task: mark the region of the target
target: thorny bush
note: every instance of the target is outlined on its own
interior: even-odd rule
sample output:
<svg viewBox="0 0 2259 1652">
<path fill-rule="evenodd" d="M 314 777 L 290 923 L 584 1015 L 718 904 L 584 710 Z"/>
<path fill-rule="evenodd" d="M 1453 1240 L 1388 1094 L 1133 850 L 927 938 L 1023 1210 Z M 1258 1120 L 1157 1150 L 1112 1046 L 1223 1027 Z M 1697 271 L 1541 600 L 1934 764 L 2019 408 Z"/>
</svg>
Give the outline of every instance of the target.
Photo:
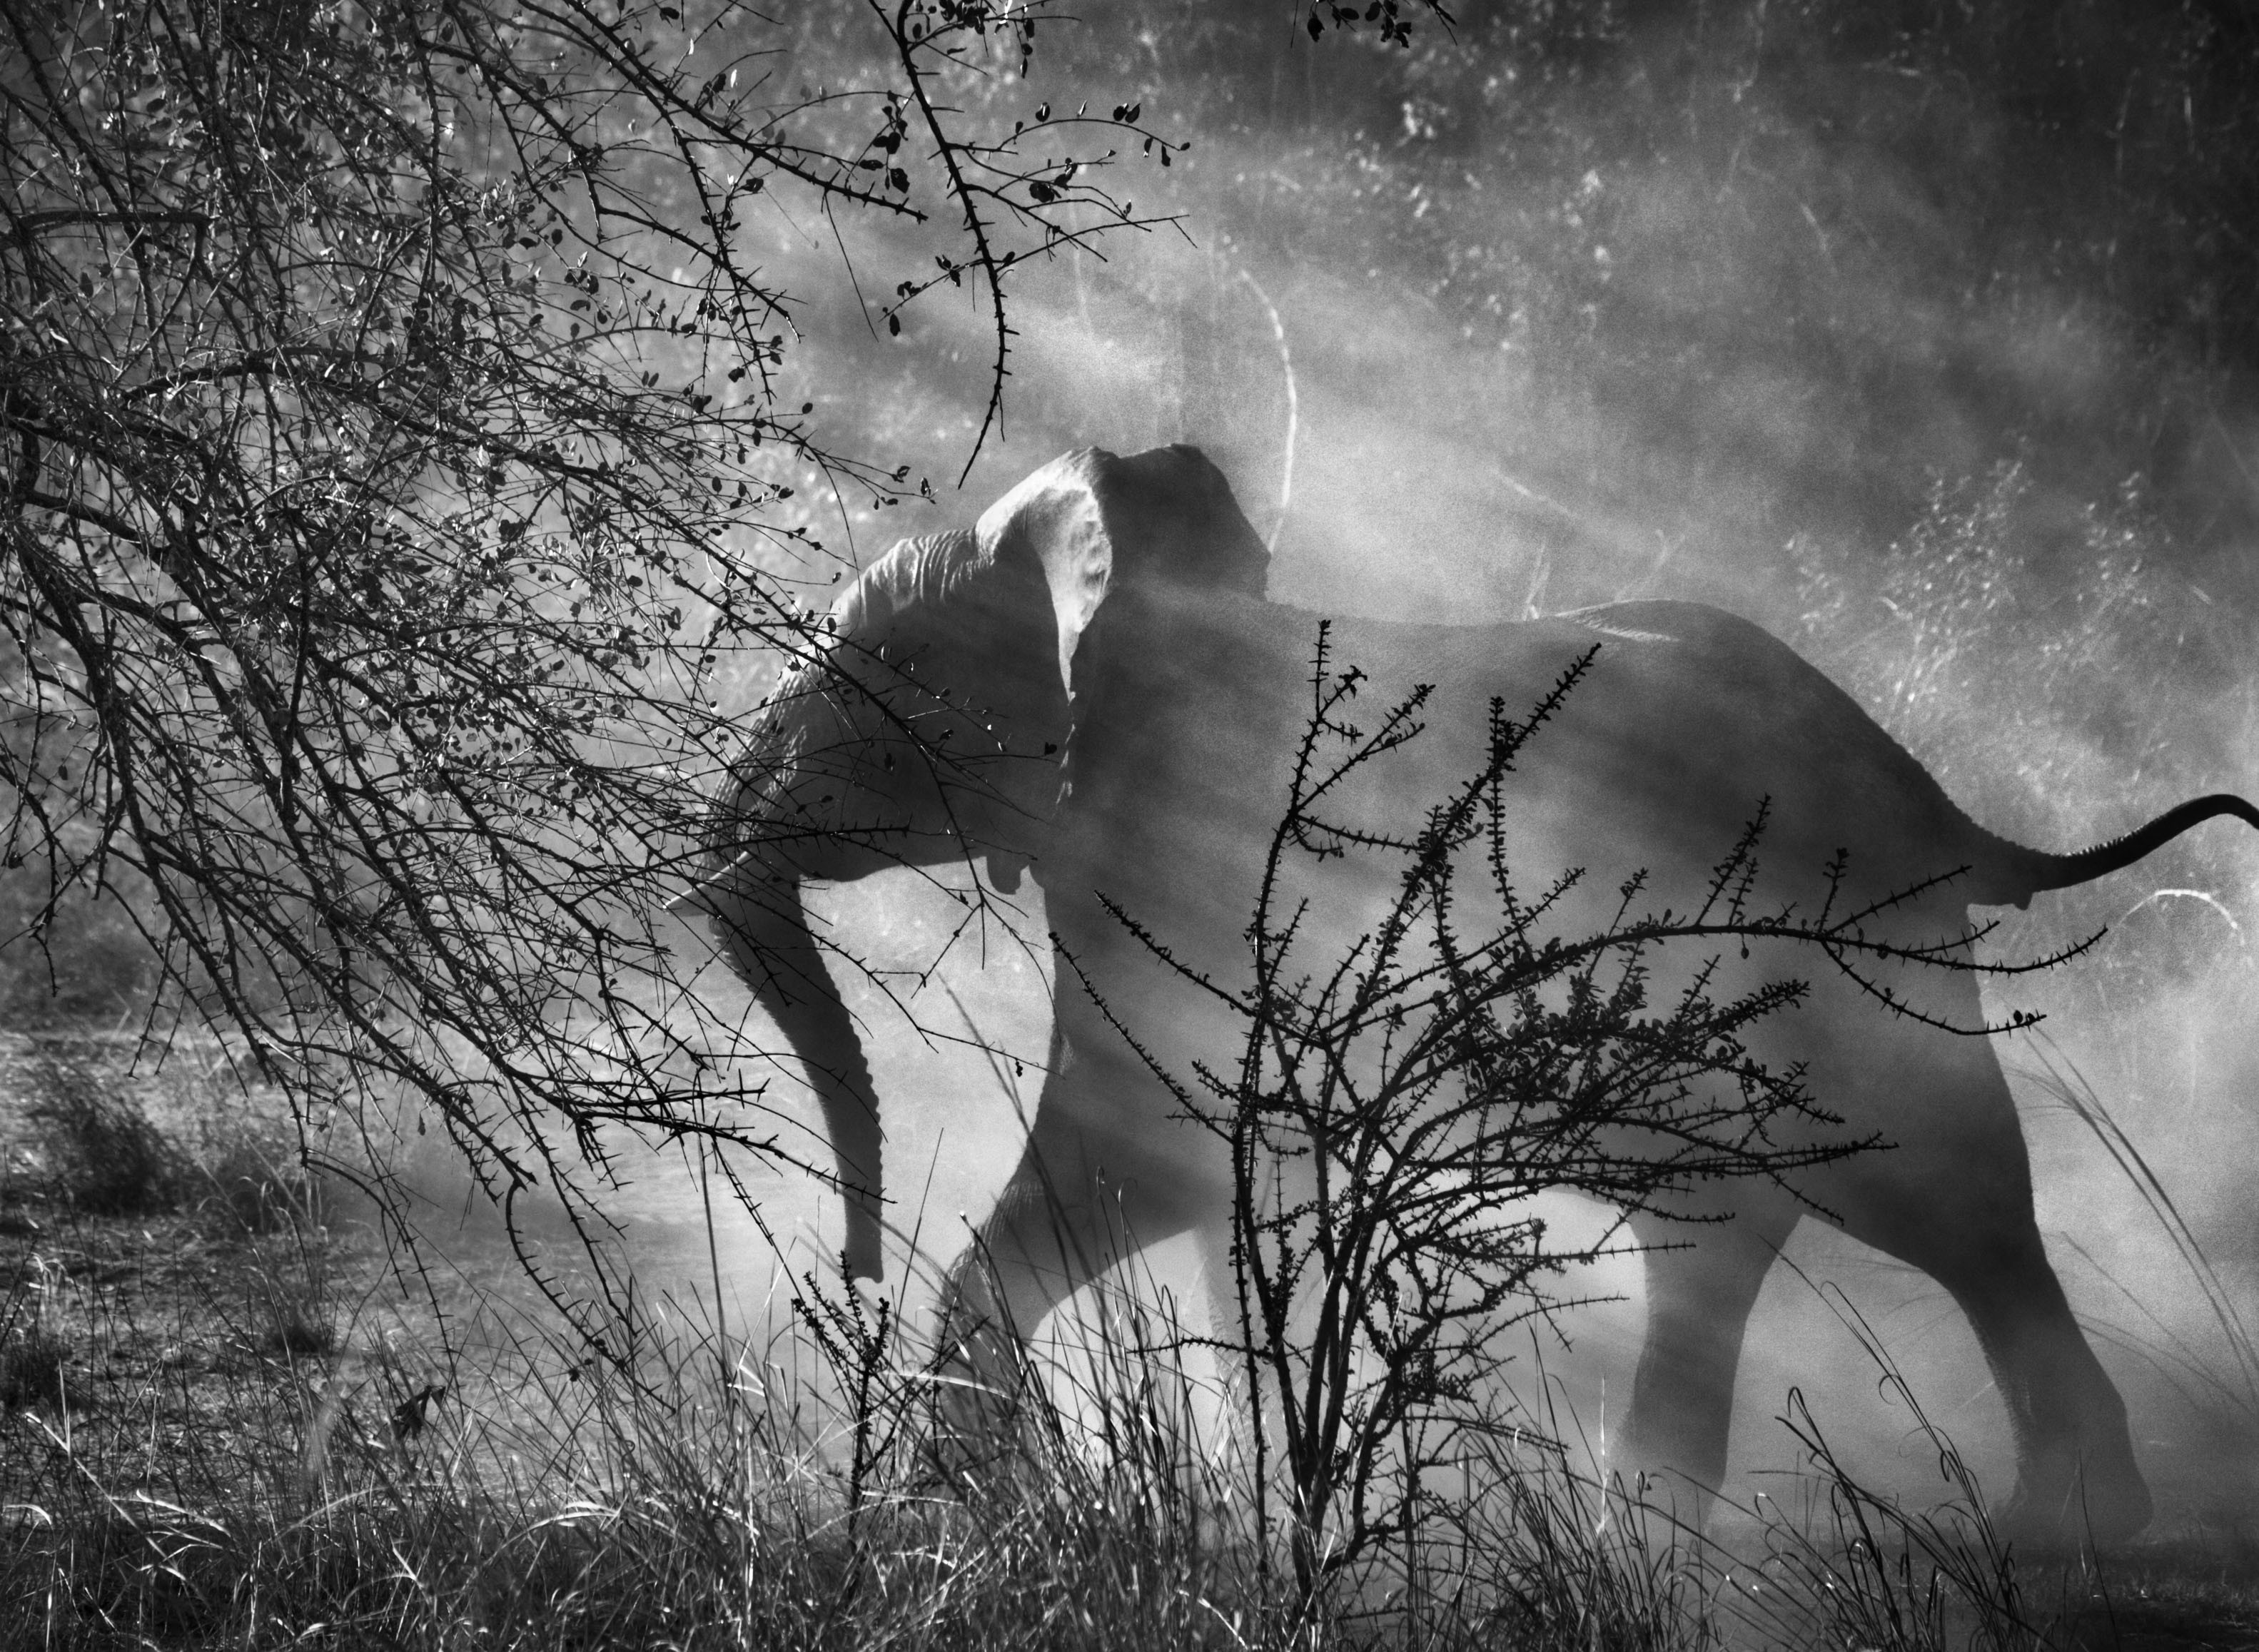
<svg viewBox="0 0 2259 1652">
<path fill-rule="evenodd" d="M 1474 1517 L 1443 1489 L 1490 1435 L 1543 1433 L 1488 1385 L 1504 1332 L 1562 1307 L 1564 1274 L 1633 1247 L 1619 1224 L 1595 1239 L 1562 1240 L 1529 1202 L 1546 1192 L 1570 1191 L 1630 1211 L 1661 1209 L 1692 1184 L 1721 1178 L 1773 1178 L 1877 1145 L 1847 1135 L 1794 1071 L 1769 1070 L 1746 1041 L 1754 1024 L 1803 999 L 1805 984 L 1786 977 L 1730 993 L 1720 971 L 1723 948 L 1785 941 L 1863 981 L 1884 1012 L 1928 1017 L 1870 972 L 1888 964 L 2010 975 L 2050 966 L 2067 953 L 2013 965 L 1971 962 L 1964 933 L 1906 946 L 1869 933 L 1875 916 L 1920 889 L 1867 905 L 1843 897 L 1840 859 L 1819 909 L 1765 908 L 1753 898 L 1765 817 L 1749 822 L 1691 911 L 1643 911 L 1644 873 L 1621 885 L 1612 921 L 1589 934 L 1563 922 L 1575 870 L 1531 894 L 1505 852 L 1514 759 L 1591 666 L 1588 652 L 1521 722 L 1493 705 L 1487 762 L 1435 802 L 1416 831 L 1390 836 L 1332 817 L 1348 780 L 1422 733 L 1423 689 L 1363 729 L 1349 722 L 1362 673 L 1333 668 L 1322 626 L 1312 674 L 1310 710 L 1247 932 L 1249 971 L 1237 983 L 1202 974 L 1118 907 L 1113 910 L 1171 970 L 1227 1005 L 1242 1033 L 1236 1067 L 1179 1072 L 1137 1045 L 1192 1122 L 1227 1143 L 1233 1168 L 1231 1263 L 1238 1323 L 1215 1331 L 1251 1428 L 1256 1520 L 1265 1526 L 1272 1463 L 1284 1472 L 1286 1529 L 1300 1588 L 1310 1596 L 1398 1544 L 1409 1565 L 1434 1531 Z M 1315 865 L 1355 861 L 1391 893 L 1362 931 L 1336 947 L 1323 937 L 1302 875 Z M 1692 949 L 1697 961 L 1665 972 L 1663 958 Z"/>
<path fill-rule="evenodd" d="M 997 65 L 1027 72 L 1045 7 L 994 0 L 914 0 L 871 12 L 873 82 L 792 95 L 767 62 L 784 25 L 728 0 L 546 0 L 511 7 L 441 0 L 0 0 L 0 858 L 46 874 L 27 927 L 36 935 L 84 892 L 124 887 L 177 1009 L 232 1027 L 303 1104 L 337 1086 L 426 1108 L 504 1203 L 546 1183 L 584 1219 L 592 1209 L 576 1177 L 608 1124 L 775 1143 L 745 1122 L 766 1117 L 694 1048 L 688 1086 L 649 1053 L 700 1042 L 666 1017 L 681 997 L 658 915 L 735 737 L 716 676 L 731 660 L 821 654 L 822 612 L 799 592 L 831 573 L 795 481 L 892 504 L 909 473 L 836 452 L 783 381 L 795 328 L 790 303 L 747 260 L 744 228 L 761 212 L 866 213 L 917 225 L 940 267 L 897 284 L 888 317 L 939 281 L 983 295 L 992 308 L 995 395 L 1005 375 L 1004 285 L 1023 261 L 1137 221 L 1099 182 L 1109 142 L 1168 154 L 1130 108 L 989 125 L 953 108 L 947 88 Z"/>
</svg>

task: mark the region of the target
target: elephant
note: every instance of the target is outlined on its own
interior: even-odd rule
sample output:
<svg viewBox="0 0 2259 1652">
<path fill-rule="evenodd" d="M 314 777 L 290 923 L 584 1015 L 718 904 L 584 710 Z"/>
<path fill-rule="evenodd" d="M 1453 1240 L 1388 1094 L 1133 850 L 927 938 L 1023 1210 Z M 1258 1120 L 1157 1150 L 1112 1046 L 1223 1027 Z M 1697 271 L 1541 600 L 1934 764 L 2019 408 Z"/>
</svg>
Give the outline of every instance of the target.
<svg viewBox="0 0 2259 1652">
<path fill-rule="evenodd" d="M 1000 892 L 1033 872 L 1058 951 L 1051 1050 L 1023 1157 L 944 1287 L 941 1344 L 964 1373 L 982 1378 L 1077 1286 L 1133 1249 L 1192 1230 L 1218 1256 L 1233 1186 L 1223 1145 L 1192 1123 L 1122 1030 L 1137 1029 L 1187 1060 L 1230 1034 L 1116 915 L 1126 912 L 1193 969 L 1245 969 L 1244 929 L 1310 702 L 1317 616 L 1265 599 L 1269 553 L 1202 454 L 1181 445 L 1125 458 L 1083 449 L 1041 467 L 963 530 L 906 540 L 873 562 L 832 607 L 823 656 L 790 672 L 755 717 L 714 812 L 698 898 L 726 955 L 810 1073 L 848 1200 L 843 1266 L 850 1278 L 881 1275 L 880 1105 L 860 1043 L 809 922 L 802 886 L 898 866 L 981 861 Z M 1759 626 L 1710 606 L 1642 600 L 1505 624 L 1331 622 L 1332 659 L 1361 669 L 1383 702 L 1427 683 L 1429 758 L 1461 773 L 1481 762 L 1493 706 L 1529 708 L 1587 653 L 1590 668 L 1515 758 L 1508 851 L 1517 865 L 1592 868 L 1587 890 L 1643 871 L 1657 901 L 1700 887 L 1761 809 L 1767 894 L 1814 909 L 1836 877 L 1851 900 L 1885 901 L 1873 933 L 1921 946 L 1949 936 L 1966 957 L 1970 907 L 2012 905 L 2123 869 L 2203 819 L 2259 813 L 2235 796 L 2201 797 L 2101 846 L 2063 855 L 2023 847 L 1980 829 L 1846 692 Z M 1763 1279 L 1797 1221 L 1814 1214 L 1935 1278 L 1963 1311 L 1997 1378 L 2016 1438 L 2018 1479 L 2006 1517 L 2031 1532 L 2130 1535 L 2152 1512 L 2120 1397 L 2077 1325 L 2036 1228 L 2027 1150 L 1992 1039 L 1948 1031 L 1984 1026 L 1975 977 L 1935 971 L 1915 1015 L 1892 1015 L 1856 979 L 1807 965 L 1809 995 L 1749 1035 L 1770 1067 L 1802 1066 L 1813 1094 L 1853 1133 L 1891 1143 L 1771 1180 L 1717 1181 L 1630 1219 L 1647 1279 L 1649 1316 L 1625 1428 L 1632 1461 L 1675 1471 L 1703 1494 L 1721 1483 L 1742 1334 Z M 1417 777 L 1382 772 L 1358 807 L 1382 820 Z M 1350 906 L 1375 896 L 1343 869 L 1319 898 Z"/>
</svg>

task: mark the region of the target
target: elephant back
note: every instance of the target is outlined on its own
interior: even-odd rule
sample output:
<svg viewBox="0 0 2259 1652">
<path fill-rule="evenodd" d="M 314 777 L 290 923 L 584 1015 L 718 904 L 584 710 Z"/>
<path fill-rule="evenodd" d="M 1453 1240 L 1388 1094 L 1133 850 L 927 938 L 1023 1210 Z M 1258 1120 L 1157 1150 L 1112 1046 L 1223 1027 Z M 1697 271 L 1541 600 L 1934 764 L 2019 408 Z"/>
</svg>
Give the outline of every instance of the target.
<svg viewBox="0 0 2259 1652">
<path fill-rule="evenodd" d="M 1661 841 L 1715 838 L 1764 805 L 1768 824 L 1757 852 L 1774 887 L 1805 899 L 1824 892 L 1826 869 L 1842 859 L 1844 894 L 1869 901 L 1927 885 L 1905 915 L 1956 914 L 1970 903 L 2005 899 L 1996 889 L 2021 851 L 1981 828 L 1953 801 L 1923 765 L 1821 670 L 1750 621 L 1703 604 L 1655 601 L 1608 605 L 1557 616 L 1599 643 L 1590 708 L 1608 724 L 1595 737 L 1620 751 L 1612 781 L 1623 807 L 1655 811 L 1649 836 Z M 1693 832 L 1694 816 L 1709 815 L 1708 830 Z M 1580 709 L 1572 700 L 1566 720 L 1574 726 Z"/>
</svg>

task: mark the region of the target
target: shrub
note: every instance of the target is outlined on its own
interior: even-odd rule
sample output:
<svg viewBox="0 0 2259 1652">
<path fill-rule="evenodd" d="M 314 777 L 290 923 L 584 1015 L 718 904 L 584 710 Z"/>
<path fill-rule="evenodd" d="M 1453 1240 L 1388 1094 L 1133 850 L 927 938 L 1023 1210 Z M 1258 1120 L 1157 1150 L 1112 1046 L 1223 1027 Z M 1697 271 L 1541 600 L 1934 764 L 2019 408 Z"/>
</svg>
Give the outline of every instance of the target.
<svg viewBox="0 0 2259 1652">
<path fill-rule="evenodd" d="M 81 1406 L 83 1403 L 83 1390 L 70 1371 L 68 1345 L 34 1319 L 0 1335 L 0 1407 L 10 1411 Z"/>
<path fill-rule="evenodd" d="M 260 1143 L 239 1137 L 228 1143 L 203 1172 L 210 1190 L 205 1203 L 235 1233 L 268 1235 L 319 1223 L 321 1193 L 316 1181 L 297 1165 Z"/>
<path fill-rule="evenodd" d="M 146 1115 L 138 1100 L 122 1088 L 119 1075 L 107 1070 L 89 1053 L 50 1046 L 40 1050 L 32 1060 L 32 1119 L 45 1129 L 53 1195 L 87 1214 L 101 1215 L 153 1214 L 177 1208 L 189 1185 L 188 1159 Z"/>
</svg>

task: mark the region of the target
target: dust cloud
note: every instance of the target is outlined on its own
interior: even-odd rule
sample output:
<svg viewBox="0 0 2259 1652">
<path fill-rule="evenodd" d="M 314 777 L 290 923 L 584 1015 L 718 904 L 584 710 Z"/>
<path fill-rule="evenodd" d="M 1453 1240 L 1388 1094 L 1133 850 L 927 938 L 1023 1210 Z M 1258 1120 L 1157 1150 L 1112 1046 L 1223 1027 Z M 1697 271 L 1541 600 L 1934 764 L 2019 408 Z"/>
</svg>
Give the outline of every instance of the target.
<svg viewBox="0 0 2259 1652">
<path fill-rule="evenodd" d="M 1410 53 L 1333 34 L 1314 46 L 1266 4 L 1137 8 L 1046 39 L 1026 89 L 1004 73 L 976 90 L 1000 109 L 1073 85 L 1094 104 L 1134 96 L 1192 151 L 1166 172 L 1125 159 L 1116 187 L 1179 222 L 1036 267 L 1020 286 L 1004 431 L 951 491 L 986 394 L 989 340 L 977 304 L 942 291 L 895 343 L 863 326 L 842 289 L 828 229 L 756 222 L 747 231 L 813 298 L 801 365 L 829 389 L 820 417 L 933 474 L 938 504 L 833 510 L 833 541 L 865 561 L 899 535 L 965 524 L 1015 480 L 1065 447 L 1194 441 L 1219 460 L 1273 552 L 1272 595 L 1319 609 L 1379 617 L 1495 622 L 1635 596 L 1711 601 L 1760 621 L 1852 690 L 1984 825 L 2050 849 L 2083 846 L 2204 791 L 2259 792 L 2250 615 L 2259 607 L 2259 401 L 2218 141 L 2240 109 L 2198 9 L 2006 7 L 1982 23 L 1922 7 L 1468 4 L 1452 36 L 1423 18 Z M 2127 1404 L 2166 1520 L 2247 1510 L 2259 1458 L 2259 1390 L 2228 1309 L 2259 1315 L 2259 1245 L 2247 1187 L 2259 1150 L 2259 846 L 2219 822 L 2133 871 L 2003 916 L 1985 956 L 2027 959 L 2109 929 L 2083 956 L 1987 989 L 1992 1012 L 2045 1011 L 2043 1036 L 2006 1039 L 2052 1257 Z M 945 1259 L 1009 1170 L 1048 1034 L 1044 968 L 1009 943 L 930 958 L 957 908 L 907 877 L 829 895 L 840 931 L 914 986 L 895 1000 L 853 989 L 884 1097 L 897 1226 Z M 1997 1492 L 2010 1472 L 2002 1410 L 1963 1321 L 1928 1281 L 1808 1221 L 1771 1278 L 1749 1335 L 1733 1441 L 1741 1496 L 1796 1461 L 1776 1417 L 1794 1385 L 1856 1467 L 1916 1492 L 1937 1485 L 1935 1460 L 1843 1321 L 1855 1309 Z M 1643 1312 L 1633 1264 L 1592 1281 L 1607 1296 L 1509 1370 L 1549 1372 L 1601 1442 L 1628 1392 Z M 732 1229 L 721 1272 L 751 1304 L 837 1246 L 837 1204 L 805 1180 L 757 1180 L 766 1231 Z M 679 1227 L 684 1183 L 653 1166 L 653 1268 L 711 1269 Z M 884 288 L 901 247 L 877 235 L 848 249 Z"/>
</svg>

